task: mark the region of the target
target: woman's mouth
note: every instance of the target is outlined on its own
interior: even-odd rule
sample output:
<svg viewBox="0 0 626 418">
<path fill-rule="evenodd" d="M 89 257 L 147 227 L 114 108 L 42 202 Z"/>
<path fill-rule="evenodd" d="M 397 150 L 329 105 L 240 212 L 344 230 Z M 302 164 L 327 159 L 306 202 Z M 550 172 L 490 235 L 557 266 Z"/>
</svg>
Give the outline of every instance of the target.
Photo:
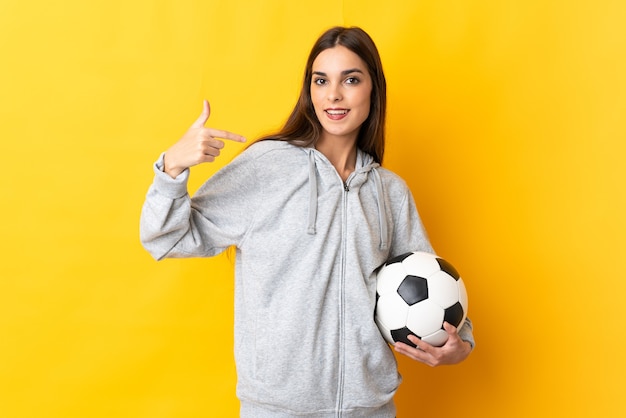
<svg viewBox="0 0 626 418">
<path fill-rule="evenodd" d="M 340 120 L 344 118 L 348 113 L 350 109 L 326 109 L 324 110 L 330 120 Z"/>
</svg>

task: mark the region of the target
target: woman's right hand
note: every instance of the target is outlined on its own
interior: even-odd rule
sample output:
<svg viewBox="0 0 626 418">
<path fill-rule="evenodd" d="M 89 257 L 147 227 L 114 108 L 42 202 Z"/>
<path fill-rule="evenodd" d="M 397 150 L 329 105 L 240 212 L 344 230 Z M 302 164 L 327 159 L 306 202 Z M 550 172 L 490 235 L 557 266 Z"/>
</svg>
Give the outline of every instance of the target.
<svg viewBox="0 0 626 418">
<path fill-rule="evenodd" d="M 226 131 L 204 127 L 210 115 L 210 106 L 207 100 L 203 100 L 203 110 L 200 116 L 191 126 L 181 139 L 166 151 L 164 157 L 164 172 L 174 178 L 180 174 L 186 169 L 195 165 L 206 162 L 213 162 L 216 157 L 220 155 L 220 151 L 224 146 L 224 142 L 220 139 L 226 139 L 238 142 L 244 142 L 247 140 L 242 136 Z"/>
</svg>

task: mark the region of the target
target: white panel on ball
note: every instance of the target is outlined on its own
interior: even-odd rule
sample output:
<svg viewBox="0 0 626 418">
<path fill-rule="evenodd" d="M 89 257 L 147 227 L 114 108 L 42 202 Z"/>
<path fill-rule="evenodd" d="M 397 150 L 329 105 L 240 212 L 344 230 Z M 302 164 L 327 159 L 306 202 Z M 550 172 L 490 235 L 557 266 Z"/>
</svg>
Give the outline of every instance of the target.
<svg viewBox="0 0 626 418">
<path fill-rule="evenodd" d="M 466 315 L 467 315 L 468 309 L 468 297 L 467 293 L 466 288 L 462 279 L 458 279 L 459 293 L 459 301 L 462 307 L 465 314 Z"/>
<path fill-rule="evenodd" d="M 397 263 L 386 266 L 381 270 L 377 278 L 377 292 L 380 296 L 389 294 L 396 293 L 398 287 L 404 278 L 406 273 L 402 264 L 400 263 Z"/>
<path fill-rule="evenodd" d="M 453 305 L 459 301 L 459 297 L 458 284 L 456 280 L 445 272 L 441 271 L 437 271 L 437 272 L 428 277 L 429 300 L 432 300 L 444 309 Z"/>
<path fill-rule="evenodd" d="M 380 323 L 390 330 L 404 327 L 407 321 L 407 318 L 409 307 L 397 293 L 388 294 L 378 300 L 376 317 Z"/>
<path fill-rule="evenodd" d="M 416 275 L 420 277 L 426 277 L 431 274 L 440 270 L 440 267 L 436 260 L 435 256 L 428 253 L 424 253 L 416 252 L 416 254 L 421 256 L 411 256 L 404 259 L 402 263 L 404 266 L 407 273 L 411 275 Z"/>
<path fill-rule="evenodd" d="M 409 310 L 406 321 L 406 326 L 413 332 L 419 336 L 427 335 L 441 329 L 444 318 L 444 309 L 428 299 L 410 307 Z"/>
<path fill-rule="evenodd" d="M 422 341 L 424 341 L 434 346 L 440 346 L 444 345 L 448 338 L 448 335 L 446 331 L 442 329 L 439 329 L 439 330 L 427 336 L 422 338 Z"/>
</svg>

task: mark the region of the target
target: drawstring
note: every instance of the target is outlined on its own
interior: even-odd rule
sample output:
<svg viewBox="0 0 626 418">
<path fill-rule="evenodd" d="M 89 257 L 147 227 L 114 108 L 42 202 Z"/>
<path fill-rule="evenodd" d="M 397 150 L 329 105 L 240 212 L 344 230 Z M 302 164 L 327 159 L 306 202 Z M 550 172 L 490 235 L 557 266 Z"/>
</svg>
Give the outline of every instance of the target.
<svg viewBox="0 0 626 418">
<path fill-rule="evenodd" d="M 380 250 L 386 250 L 388 246 L 387 238 L 388 234 L 387 223 L 385 218 L 386 210 L 383 191 L 382 186 L 382 181 L 378 172 L 375 167 L 371 171 L 373 174 L 374 181 L 376 188 L 377 204 L 378 208 L 379 224 L 381 240 L 380 241 Z"/>
<path fill-rule="evenodd" d="M 315 156 L 311 149 L 309 152 L 309 210 L 308 223 L 307 234 L 313 235 L 317 232 L 315 227 L 317 214 L 317 199 L 318 195 L 317 186 L 316 171 Z"/>
<path fill-rule="evenodd" d="M 376 194 L 376 200 L 378 212 L 380 239 L 380 249 L 384 250 L 388 249 L 388 227 L 385 216 L 386 211 L 382 181 L 376 168 L 380 166 L 376 163 L 373 163 L 364 169 L 362 173 L 366 175 L 368 170 L 372 174 L 375 186 Z M 316 234 L 317 204 L 318 194 L 318 187 L 316 175 L 317 169 L 315 159 L 315 152 L 311 149 L 308 150 L 309 158 L 309 207 L 307 233 L 311 235 Z"/>
</svg>

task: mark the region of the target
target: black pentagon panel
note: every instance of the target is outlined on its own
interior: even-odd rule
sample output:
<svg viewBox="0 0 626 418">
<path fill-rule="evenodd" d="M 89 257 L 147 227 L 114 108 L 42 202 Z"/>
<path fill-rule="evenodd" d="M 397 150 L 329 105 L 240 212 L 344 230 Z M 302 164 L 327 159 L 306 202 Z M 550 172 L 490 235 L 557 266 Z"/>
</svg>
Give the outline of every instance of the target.
<svg viewBox="0 0 626 418">
<path fill-rule="evenodd" d="M 413 305 L 428 298 L 428 283 L 426 279 L 408 274 L 398 287 L 397 292 L 409 306 Z"/>
<path fill-rule="evenodd" d="M 457 303 L 446 309 L 444 315 L 444 321 L 445 321 L 458 328 L 461 324 L 464 314 L 462 305 L 458 301 Z"/>
<path fill-rule="evenodd" d="M 445 272 L 456 280 L 458 281 L 460 277 L 459 273 L 457 271 L 450 263 L 445 260 L 441 258 L 436 258 L 441 270 Z"/>
<path fill-rule="evenodd" d="M 418 347 L 406 337 L 410 335 L 416 335 L 412 332 L 406 327 L 403 328 L 395 330 L 391 330 L 391 334 L 394 341 L 397 342 L 401 342 L 409 345 L 414 348 Z"/>
<path fill-rule="evenodd" d="M 413 254 L 412 252 L 408 252 L 395 257 L 388 260 L 384 265 L 388 265 L 401 262 L 408 257 Z"/>
</svg>

